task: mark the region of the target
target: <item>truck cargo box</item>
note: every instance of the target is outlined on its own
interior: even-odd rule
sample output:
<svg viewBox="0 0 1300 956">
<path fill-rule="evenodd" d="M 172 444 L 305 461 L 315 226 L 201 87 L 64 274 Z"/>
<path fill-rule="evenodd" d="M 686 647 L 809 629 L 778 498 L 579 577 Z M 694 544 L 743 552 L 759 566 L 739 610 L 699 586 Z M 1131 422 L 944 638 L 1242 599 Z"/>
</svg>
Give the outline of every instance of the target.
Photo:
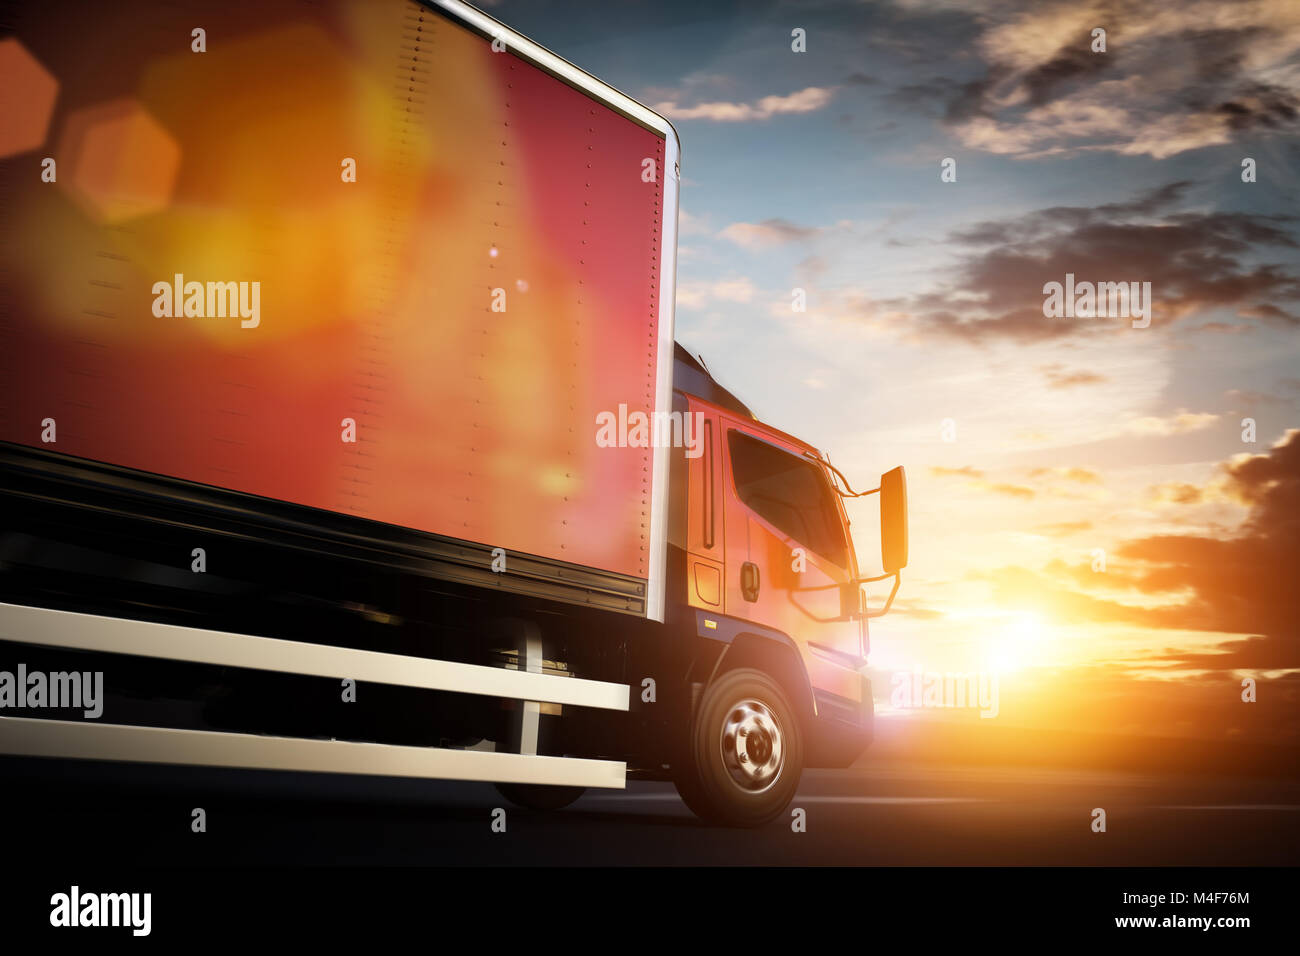
<svg viewBox="0 0 1300 956">
<path fill-rule="evenodd" d="M 601 413 L 670 411 L 678 144 L 663 118 L 463 4 L 328 0 L 314 5 L 234 3 L 205 7 L 200 16 L 142 1 L 97 11 L 95 30 L 65 30 L 48 9 L 16 26 L 19 62 L 49 83 L 49 104 L 31 96 L 10 128 L 45 126 L 44 138 L 0 162 L 5 275 L 0 280 L 0 438 L 6 467 L 84 473 L 85 480 L 199 499 L 213 488 L 235 493 L 222 506 L 292 517 L 328 542 L 357 534 L 427 558 L 430 573 L 663 620 L 668 448 L 599 446 L 596 423 Z M 104 51 L 119 65 L 105 86 Z"/>
</svg>

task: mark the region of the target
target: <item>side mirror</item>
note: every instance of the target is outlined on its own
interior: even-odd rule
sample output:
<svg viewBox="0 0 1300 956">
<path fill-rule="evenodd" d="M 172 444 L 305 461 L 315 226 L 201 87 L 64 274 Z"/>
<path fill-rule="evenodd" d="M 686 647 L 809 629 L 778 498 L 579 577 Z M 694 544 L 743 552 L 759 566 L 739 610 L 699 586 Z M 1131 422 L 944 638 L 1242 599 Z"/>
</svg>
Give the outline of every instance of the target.
<svg viewBox="0 0 1300 956">
<path fill-rule="evenodd" d="M 895 574 L 908 565 L 909 547 L 906 478 L 904 468 L 899 466 L 882 475 L 880 489 L 880 522 L 882 567 L 886 574 Z"/>
</svg>

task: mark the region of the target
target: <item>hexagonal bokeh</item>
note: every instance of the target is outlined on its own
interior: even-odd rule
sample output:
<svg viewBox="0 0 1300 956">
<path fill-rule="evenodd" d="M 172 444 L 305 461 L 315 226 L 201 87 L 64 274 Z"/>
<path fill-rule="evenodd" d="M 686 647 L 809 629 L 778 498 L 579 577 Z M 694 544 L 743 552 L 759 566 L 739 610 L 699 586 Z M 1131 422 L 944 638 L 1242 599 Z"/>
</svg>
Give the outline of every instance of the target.
<svg viewBox="0 0 1300 956">
<path fill-rule="evenodd" d="M 0 41 L 0 87 L 6 91 L 4 108 L 0 113 L 0 159 L 36 149 L 45 142 L 58 90 L 58 82 L 27 50 L 17 39 L 10 38 Z"/>
<path fill-rule="evenodd" d="M 59 167 L 58 181 L 98 218 L 104 221 L 115 222 L 155 212 L 165 207 L 170 200 L 180 166 L 181 148 L 167 130 L 135 100 L 128 97 L 76 111 L 67 119 L 57 156 Z"/>
</svg>

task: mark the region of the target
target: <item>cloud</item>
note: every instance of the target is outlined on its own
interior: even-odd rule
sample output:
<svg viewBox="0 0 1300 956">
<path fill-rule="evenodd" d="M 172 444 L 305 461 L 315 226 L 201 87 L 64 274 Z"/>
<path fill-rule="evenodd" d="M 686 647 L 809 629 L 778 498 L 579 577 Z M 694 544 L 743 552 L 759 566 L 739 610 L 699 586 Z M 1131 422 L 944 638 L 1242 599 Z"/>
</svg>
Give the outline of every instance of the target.
<svg viewBox="0 0 1300 956">
<path fill-rule="evenodd" d="M 854 72 L 846 76 L 843 81 L 843 85 L 848 86 L 872 86 L 879 85 L 881 81 L 877 78 L 860 72 Z"/>
<path fill-rule="evenodd" d="M 816 255 L 810 255 L 801 260 L 796 267 L 796 275 L 799 281 L 804 284 L 810 284 L 818 282 L 826 273 L 830 265 L 823 257 Z"/>
<path fill-rule="evenodd" d="M 1035 530 L 1052 536 L 1063 537 L 1092 530 L 1094 526 L 1091 521 L 1082 520 L 1051 523 L 1038 526 Z"/>
<path fill-rule="evenodd" d="M 684 236 L 709 234 L 710 230 L 704 217 L 694 216 L 684 209 L 679 208 L 678 215 L 678 234 Z"/>
<path fill-rule="evenodd" d="M 1096 331 L 1107 323 L 1116 331 L 1129 329 L 1124 319 L 1049 319 L 1043 316 L 1044 283 L 1062 281 L 1067 273 L 1089 282 L 1150 282 L 1152 329 L 1213 309 L 1230 309 L 1261 322 L 1294 329 L 1300 325 L 1280 303 L 1300 302 L 1295 216 L 1179 210 L 1192 184 L 1180 181 L 1138 195 L 1130 200 L 1091 207 L 1069 206 L 1046 207 L 1023 215 L 971 224 L 952 231 L 946 241 L 958 251 L 952 277 L 932 290 L 904 298 L 874 302 L 874 310 L 905 317 L 908 334 L 936 334 L 975 342 L 985 338 L 1014 338 L 1024 342 L 1052 340 Z M 1286 252 L 1280 263 L 1266 261 L 1276 249 Z"/>
<path fill-rule="evenodd" d="M 1289 325 L 1300 326 L 1300 316 L 1269 303 L 1263 303 L 1242 308 L 1238 313 L 1245 317 L 1266 319 Z M 1207 325 L 1203 329 L 1211 327 Z"/>
<path fill-rule="evenodd" d="M 1078 467 L 1055 467 L 1053 468 L 1038 468 L 1031 470 L 1030 477 L 1039 478 L 1053 478 L 1087 484 L 1102 484 L 1101 475 L 1094 471 Z"/>
<path fill-rule="evenodd" d="M 1191 413 L 1180 409 L 1175 415 L 1164 417 L 1145 416 L 1131 419 L 1124 423 L 1124 430 L 1135 435 L 1157 436 L 1161 437 L 1182 434 L 1206 428 L 1216 423 L 1222 417 L 1218 414 L 1210 413 Z"/>
<path fill-rule="evenodd" d="M 1056 389 L 1068 388 L 1082 385 L 1099 384 L 1108 381 L 1107 377 L 1099 373 L 1087 370 L 1067 370 L 1061 365 L 1057 363 L 1040 366 L 1050 387 Z"/>
<path fill-rule="evenodd" d="M 1295 598 L 1296 568 L 1300 566 L 1300 429 L 1291 429 L 1265 454 L 1239 455 L 1220 465 L 1217 476 L 1204 486 L 1166 486 L 1189 503 L 1224 493 L 1250 506 L 1246 518 L 1233 535 L 1154 535 L 1119 542 L 1105 573 L 1093 573 L 1088 565 L 1068 567 L 1057 561 L 1042 575 L 1021 567 L 1005 567 L 981 576 L 993 585 L 995 601 L 1006 608 L 1040 610 L 1066 620 L 1129 624 L 1152 628 L 1242 635 L 1206 651 L 1165 649 L 1149 659 L 1185 668 L 1275 670 L 1300 668 L 1300 615 Z M 1089 588 L 1132 591 L 1141 603 L 1127 603 L 1087 593 Z"/>
<path fill-rule="evenodd" d="M 931 475 L 935 477 L 956 477 L 981 478 L 984 476 L 984 472 L 971 466 L 964 466 L 955 468 L 940 466 L 932 466 L 929 470 Z"/>
<path fill-rule="evenodd" d="M 771 218 L 757 223 L 739 222 L 726 226 L 718 235 L 746 248 L 754 249 L 778 245 L 793 241 L 811 238 L 817 235 L 820 230 L 815 227 L 801 226 L 783 219 Z"/>
<path fill-rule="evenodd" d="M 724 101 L 705 102 L 689 107 L 684 107 L 672 100 L 665 100 L 654 105 L 653 109 L 673 120 L 703 119 L 718 122 L 742 122 L 768 119 L 777 115 L 800 114 L 818 111 L 828 105 L 834 97 L 836 87 L 820 87 L 812 86 L 784 96 L 770 95 L 751 103 Z"/>
<path fill-rule="evenodd" d="M 1193 505 L 1202 503 L 1207 498 L 1206 491 L 1197 485 L 1183 482 L 1167 482 L 1151 487 L 1147 493 L 1148 501 L 1157 506 L 1164 505 Z"/>
<path fill-rule="evenodd" d="M 1251 409 L 1261 406 L 1276 406 L 1288 404 L 1282 397 L 1251 389 L 1230 389 L 1224 392 L 1224 398 L 1229 402 L 1233 403 L 1233 407 L 1240 407 Z"/>
<path fill-rule="evenodd" d="M 735 277 L 714 281 L 696 281 L 679 284 L 677 288 L 676 302 L 678 306 L 690 309 L 702 309 L 713 303 L 721 301 L 737 303 L 748 303 L 753 299 L 756 289 L 749 277 Z"/>
<path fill-rule="evenodd" d="M 1033 499 L 1036 495 L 1034 489 L 1024 486 L 1005 483 L 971 482 L 968 486 L 981 490 L 996 494 L 1022 499 Z"/>
<path fill-rule="evenodd" d="M 966 146 L 996 153 L 1025 156 L 1101 150 L 1160 159 L 1186 151 L 1231 142 L 1242 133 L 1285 133 L 1300 128 L 1300 78 L 1293 66 L 1300 49 L 1300 7 L 1285 0 L 1244 0 L 1231 4 L 1200 0 L 1170 5 L 1157 0 L 1130 0 L 1118 3 L 1050 4 L 1013 12 L 1003 5 L 990 13 L 976 44 L 986 67 L 986 74 L 976 82 L 948 81 L 946 90 L 931 84 L 933 96 L 948 96 L 947 120 Z M 1108 30 L 1106 52 L 1093 52 L 1091 31 L 1098 26 Z"/>
<path fill-rule="evenodd" d="M 1203 655 L 1196 663 L 1204 665 L 1211 656 L 1216 667 L 1300 667 L 1300 617 L 1295 598 L 1296 568 L 1300 566 L 1300 430 L 1291 430 L 1265 454 L 1237 456 L 1221 468 L 1226 491 L 1252 508 L 1238 535 L 1228 538 L 1186 535 L 1149 537 L 1125 543 L 1118 551 L 1122 557 L 1142 564 L 1133 579 L 1148 594 L 1192 593 L 1192 598 L 1167 614 L 1175 625 L 1259 636 L 1254 640 L 1235 641 L 1215 655 Z M 1187 655 L 1174 655 L 1189 664 Z"/>
</svg>

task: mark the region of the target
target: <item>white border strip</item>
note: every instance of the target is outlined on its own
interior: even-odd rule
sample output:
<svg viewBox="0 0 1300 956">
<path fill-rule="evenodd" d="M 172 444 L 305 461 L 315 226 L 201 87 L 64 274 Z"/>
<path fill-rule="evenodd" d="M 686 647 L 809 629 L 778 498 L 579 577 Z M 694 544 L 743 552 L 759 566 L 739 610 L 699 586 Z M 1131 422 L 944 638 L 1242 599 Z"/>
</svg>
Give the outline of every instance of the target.
<svg viewBox="0 0 1300 956">
<path fill-rule="evenodd" d="M 0 717 L 0 754 L 306 772 L 348 773 L 369 775 L 625 789 L 626 771 L 625 762 L 309 739 L 110 724 Z"/>
<path fill-rule="evenodd" d="M 670 135 L 666 138 L 663 187 L 662 241 L 660 245 L 660 302 L 656 392 L 657 420 L 667 421 L 672 409 L 674 355 L 675 287 L 680 152 L 676 136 Z M 649 571 L 646 602 L 648 620 L 664 621 L 666 594 L 670 459 L 673 449 L 661 441 L 654 449 L 652 484 Z"/>
<path fill-rule="evenodd" d="M 516 51 L 585 91 L 663 134 L 675 139 L 675 133 L 666 118 L 512 29 L 507 25 L 459 0 L 424 0 L 430 4 L 439 7 L 491 37 L 501 39 L 508 49 Z"/>
<path fill-rule="evenodd" d="M 489 16 L 458 0 L 425 0 L 481 31 L 504 41 L 508 48 L 559 76 L 602 103 L 615 108 L 645 124 L 665 137 L 665 169 L 661 171 L 663 183 L 662 240 L 660 247 L 660 288 L 659 333 L 655 408 L 666 415 L 672 410 L 675 298 L 680 141 L 671 123 L 664 117 Z M 664 622 L 666 593 L 670 447 L 656 447 L 653 454 L 649 568 L 646 589 L 646 619 Z"/>
<path fill-rule="evenodd" d="M 42 608 L 0 603 L 0 640 L 84 650 L 135 655 L 206 664 L 237 667 L 428 689 L 625 711 L 629 710 L 629 686 L 618 684 L 424 658 Z"/>
</svg>

